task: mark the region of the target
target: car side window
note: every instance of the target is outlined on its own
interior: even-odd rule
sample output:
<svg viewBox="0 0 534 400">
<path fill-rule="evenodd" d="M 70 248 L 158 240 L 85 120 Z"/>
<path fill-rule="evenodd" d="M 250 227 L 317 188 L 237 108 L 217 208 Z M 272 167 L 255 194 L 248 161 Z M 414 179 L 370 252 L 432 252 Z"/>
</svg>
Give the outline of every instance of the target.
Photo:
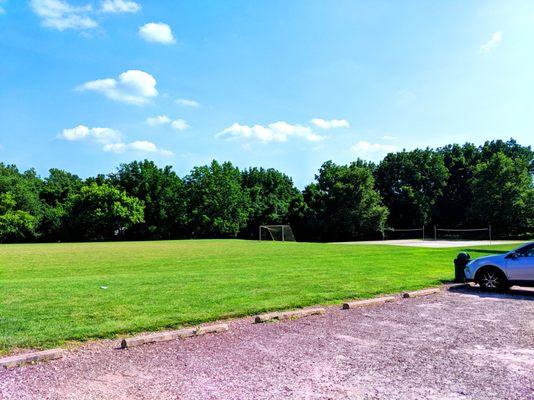
<svg viewBox="0 0 534 400">
<path fill-rule="evenodd" d="M 534 257 L 534 244 L 530 244 L 516 251 L 520 256 L 525 257 Z"/>
</svg>

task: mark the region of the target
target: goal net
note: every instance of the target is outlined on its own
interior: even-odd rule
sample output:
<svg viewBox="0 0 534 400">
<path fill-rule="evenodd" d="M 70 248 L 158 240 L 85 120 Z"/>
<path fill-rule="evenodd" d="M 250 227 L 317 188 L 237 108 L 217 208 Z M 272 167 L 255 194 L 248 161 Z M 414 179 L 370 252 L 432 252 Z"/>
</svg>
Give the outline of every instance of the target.
<svg viewBox="0 0 534 400">
<path fill-rule="evenodd" d="M 487 240 L 492 241 L 492 231 L 491 226 L 484 228 L 467 228 L 463 229 L 459 228 L 442 228 L 435 226 L 434 229 L 434 239 L 437 240 Z"/>
<path fill-rule="evenodd" d="M 296 241 L 291 228 L 289 225 L 261 225 L 259 229 L 259 241 L 265 240 L 272 241 Z"/>
<path fill-rule="evenodd" d="M 384 240 L 399 240 L 418 239 L 425 240 L 425 227 L 420 228 L 389 228 L 384 231 Z"/>
</svg>

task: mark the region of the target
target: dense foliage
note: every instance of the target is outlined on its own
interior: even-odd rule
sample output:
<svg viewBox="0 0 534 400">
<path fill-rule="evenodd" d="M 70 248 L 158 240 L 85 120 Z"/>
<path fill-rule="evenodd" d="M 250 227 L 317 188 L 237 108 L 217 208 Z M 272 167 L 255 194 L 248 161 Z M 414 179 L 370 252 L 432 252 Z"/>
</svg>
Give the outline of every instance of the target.
<svg viewBox="0 0 534 400">
<path fill-rule="evenodd" d="M 169 166 L 161 168 L 151 161 L 136 161 L 121 165 L 116 172 L 84 179 L 65 171 L 54 169 L 42 180 L 33 169 L 21 173 L 16 166 L 0 164 L 0 240 L 4 242 L 195 238 L 256 237 L 259 224 L 291 224 L 298 240 L 317 241 L 334 241 L 379 238 L 389 228 L 412 228 L 436 224 L 454 228 L 492 225 L 497 236 L 533 234 L 534 230 L 534 153 L 530 147 L 521 145 L 514 141 L 496 140 L 477 146 L 469 143 L 462 145 L 455 144 L 436 149 L 419 149 L 388 154 L 378 165 L 358 160 L 348 165 L 337 165 L 330 161 L 323 164 L 313 182 L 301 191 L 295 187 L 290 177 L 274 169 L 252 168 L 242 171 L 228 162 L 196 167 L 184 178 L 180 178 Z"/>
</svg>

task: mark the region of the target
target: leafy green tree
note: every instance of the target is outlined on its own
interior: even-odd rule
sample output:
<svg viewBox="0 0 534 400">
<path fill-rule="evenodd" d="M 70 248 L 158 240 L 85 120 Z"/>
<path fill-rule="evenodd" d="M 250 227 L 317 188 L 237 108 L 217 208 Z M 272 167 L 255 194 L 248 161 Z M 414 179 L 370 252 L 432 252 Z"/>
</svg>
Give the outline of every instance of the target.
<svg viewBox="0 0 534 400">
<path fill-rule="evenodd" d="M 22 173 L 13 165 L 5 165 L 0 162 L 0 194 L 10 193 L 10 195 L 15 202 L 15 210 L 23 211 L 32 216 L 34 223 L 32 225 L 32 232 L 25 231 L 22 235 L 27 240 L 37 237 L 39 232 L 36 229 L 38 223 L 41 219 L 43 214 L 43 209 L 42 204 L 39 198 L 39 194 L 42 183 L 35 171 L 31 169 Z"/>
<path fill-rule="evenodd" d="M 446 146 L 437 150 L 438 153 L 442 155 L 448 174 L 446 185 L 443 191 L 444 194 L 437 205 L 437 214 L 434 223 L 449 227 L 464 227 L 469 225 L 467 211 L 472 202 L 472 192 L 470 186 L 474 171 L 480 160 L 480 149 L 471 143 L 467 143 L 462 146 L 455 144 Z"/>
<path fill-rule="evenodd" d="M 145 215 L 144 222 L 133 226 L 128 236 L 143 239 L 164 239 L 186 236 L 186 205 L 185 190 L 183 182 L 170 167 L 160 168 L 152 161 L 145 160 L 140 162 L 136 161 L 121 165 L 116 173 L 110 174 L 109 179 L 113 185 L 125 191 L 128 195 L 133 196 L 143 201 L 145 205 Z"/>
<path fill-rule="evenodd" d="M 248 193 L 242 189 L 242 179 L 241 172 L 229 162 L 221 164 L 214 160 L 209 166 L 195 167 L 184 179 L 188 201 L 189 228 L 190 234 L 194 237 L 235 237 L 247 224 L 250 202 Z"/>
<path fill-rule="evenodd" d="M 307 225 L 306 231 L 310 233 L 314 232 L 315 238 L 321 240 L 354 240 L 380 236 L 384 230 L 388 214 L 388 210 L 383 204 L 379 194 L 374 188 L 375 182 L 370 168 L 359 163 L 354 163 L 350 165 L 337 165 L 329 161 L 322 165 L 316 178 L 317 182 L 310 185 L 304 190 L 304 198 L 308 208 L 305 217 Z"/>
<path fill-rule="evenodd" d="M 473 201 L 469 211 L 472 221 L 482 225 L 492 224 L 496 232 L 502 234 L 514 234 L 526 231 L 533 228 L 532 222 L 534 218 L 534 196 L 533 179 L 528 161 L 522 158 L 512 159 L 502 152 L 498 152 L 490 157 L 488 161 L 478 164 L 475 169 L 471 186 Z"/>
<path fill-rule="evenodd" d="M 82 180 L 77 176 L 63 170 L 57 169 L 50 169 L 48 178 L 45 178 L 40 192 L 40 198 L 43 204 L 43 215 L 39 225 L 39 230 L 43 240 L 69 239 L 64 236 L 64 223 L 69 211 L 69 207 L 68 200 L 71 195 L 78 193 L 82 186 Z"/>
<path fill-rule="evenodd" d="M 246 236 L 251 237 L 257 237 L 258 227 L 265 224 L 285 224 L 290 222 L 293 213 L 298 204 L 302 203 L 302 195 L 299 190 L 295 187 L 292 180 L 286 175 L 274 169 L 255 168 L 251 168 L 242 172 L 242 179 L 243 189 L 248 192 L 250 200 L 250 206 L 247 225 L 245 232 Z"/>
<path fill-rule="evenodd" d="M 33 236 L 36 223 L 36 218 L 29 214 L 28 212 L 16 209 L 16 202 L 14 196 L 9 192 L 0 194 L 0 242 L 18 241 L 30 238 Z"/>
<path fill-rule="evenodd" d="M 143 222 L 144 214 L 144 205 L 138 198 L 128 196 L 125 192 L 107 184 L 99 185 L 95 183 L 81 187 L 80 192 L 73 195 L 69 198 L 70 205 L 68 226 L 71 240 L 108 240 L 114 238 L 119 238 L 125 234 L 131 226 Z"/>
<path fill-rule="evenodd" d="M 448 173 L 442 155 L 430 149 L 416 150 L 388 154 L 379 165 L 375 173 L 376 179 L 376 185 L 384 200 L 390 212 L 389 224 L 393 227 L 400 228 L 418 227 L 430 223 L 437 212 L 436 206 L 441 200 L 447 183 Z"/>
<path fill-rule="evenodd" d="M 514 160 L 520 159 L 528 163 L 530 172 L 534 175 L 534 152 L 530 146 L 523 146 L 519 144 L 513 139 L 506 141 L 501 140 L 487 141 L 480 148 L 480 162 L 487 162 L 495 154 L 502 153 Z"/>
</svg>

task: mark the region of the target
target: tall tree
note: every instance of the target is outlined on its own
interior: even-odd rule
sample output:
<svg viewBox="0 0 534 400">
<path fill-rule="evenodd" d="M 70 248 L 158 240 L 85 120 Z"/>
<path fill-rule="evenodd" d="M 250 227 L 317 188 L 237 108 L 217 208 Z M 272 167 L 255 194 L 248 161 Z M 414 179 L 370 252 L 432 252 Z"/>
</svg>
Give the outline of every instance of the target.
<svg viewBox="0 0 534 400">
<path fill-rule="evenodd" d="M 258 226 L 266 224 L 285 224 L 290 222 L 291 216 L 294 210 L 302 201 L 302 196 L 300 192 L 294 185 L 292 180 L 286 175 L 274 169 L 252 168 L 242 171 L 242 182 L 244 190 L 248 192 L 250 199 L 250 207 L 248 217 L 247 226 L 244 233 L 246 237 L 257 237 Z"/>
<path fill-rule="evenodd" d="M 16 208 L 16 202 L 14 196 L 9 192 L 5 193 L 0 193 L 0 242 L 18 241 L 33 238 L 36 222 L 36 218 L 25 211 Z"/>
<path fill-rule="evenodd" d="M 241 172 L 229 162 L 220 164 L 215 160 L 208 166 L 195 167 L 184 179 L 188 201 L 189 230 L 192 237 L 235 237 L 246 226 L 250 202 L 247 191 L 242 190 L 242 179 Z"/>
<path fill-rule="evenodd" d="M 109 176 L 110 182 L 115 186 L 125 191 L 128 195 L 133 196 L 143 201 L 145 205 L 145 215 L 144 222 L 133 227 L 129 232 L 129 236 L 141 239 L 145 238 L 160 239 L 182 237 L 187 234 L 185 230 L 186 218 L 186 201 L 183 181 L 172 171 L 172 167 L 168 166 L 160 169 L 153 161 L 145 160 L 140 162 L 136 161 L 126 164 L 122 164 L 117 171 Z"/>
<path fill-rule="evenodd" d="M 128 196 L 125 192 L 107 184 L 98 185 L 95 182 L 81 188 L 80 192 L 71 196 L 68 226 L 71 240 L 107 240 L 121 237 L 134 225 L 143 222 L 144 205 L 138 198 Z"/>
<path fill-rule="evenodd" d="M 490 157 L 488 161 L 480 163 L 475 169 L 471 187 L 473 198 L 473 203 L 469 210 L 471 218 L 474 222 L 483 225 L 491 223 L 498 234 L 516 234 L 534 228 L 532 222 L 534 218 L 534 193 L 533 180 L 528 161 L 521 158 L 512 159 L 502 152 L 498 152 Z"/>
<path fill-rule="evenodd" d="M 377 188 L 383 197 L 384 201 L 390 212 L 389 222 L 392 227 L 401 228 L 419 227 L 430 222 L 436 213 L 436 205 L 441 199 L 449 176 L 442 155 L 430 149 L 416 150 L 388 154 L 379 165 L 375 173 Z"/>
<path fill-rule="evenodd" d="M 310 185 L 304 190 L 304 198 L 308 208 L 305 218 L 308 225 L 308 232 L 315 232 L 315 237 L 320 240 L 355 240 L 364 238 L 381 236 L 384 230 L 388 213 L 387 209 L 383 204 L 379 194 L 374 188 L 375 182 L 370 168 L 359 163 L 354 163 L 350 165 L 337 165 L 329 161 L 322 165 L 316 178 L 317 182 Z"/>
<path fill-rule="evenodd" d="M 65 236 L 64 227 L 64 222 L 68 215 L 69 209 L 68 198 L 79 191 L 82 186 L 82 180 L 77 176 L 63 170 L 57 169 L 50 169 L 48 178 L 45 178 L 40 192 L 40 198 L 43 204 L 43 215 L 39 225 L 39 230 L 43 240 L 48 240 L 69 239 Z"/>
<path fill-rule="evenodd" d="M 446 193 L 437 204 L 437 215 L 433 222 L 443 226 L 454 227 L 464 227 L 469 223 L 467 212 L 472 203 L 472 192 L 470 186 L 474 171 L 480 160 L 480 150 L 474 144 L 467 143 L 462 146 L 455 144 L 446 146 L 437 150 L 442 156 L 449 175 L 442 193 Z"/>
<path fill-rule="evenodd" d="M 33 169 L 24 172 L 20 172 L 15 165 L 6 165 L 0 162 L 0 194 L 4 194 L 9 193 L 11 198 L 15 203 L 12 210 L 14 211 L 18 210 L 23 211 L 31 215 L 34 222 L 31 231 L 25 231 L 23 237 L 27 240 L 37 237 L 40 233 L 35 229 L 38 223 L 41 219 L 43 214 L 43 209 L 42 204 L 39 198 L 39 194 L 42 184 L 42 182 Z"/>
</svg>

